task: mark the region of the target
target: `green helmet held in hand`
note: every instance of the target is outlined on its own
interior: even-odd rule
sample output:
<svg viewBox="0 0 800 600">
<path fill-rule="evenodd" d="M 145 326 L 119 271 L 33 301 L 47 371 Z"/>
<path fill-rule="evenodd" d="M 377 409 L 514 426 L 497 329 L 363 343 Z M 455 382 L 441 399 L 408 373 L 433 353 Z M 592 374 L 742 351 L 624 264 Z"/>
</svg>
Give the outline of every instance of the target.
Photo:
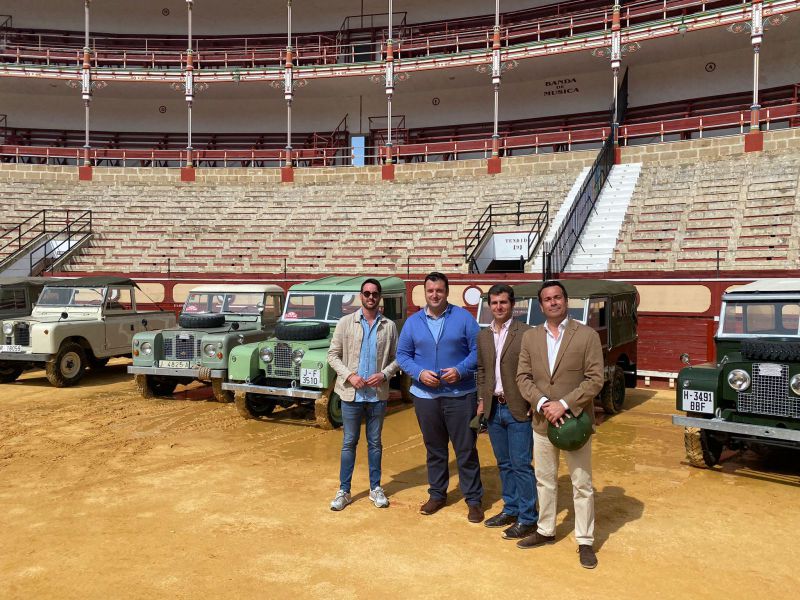
<svg viewBox="0 0 800 600">
<path fill-rule="evenodd" d="M 592 424 L 588 413 L 584 410 L 578 417 L 574 417 L 571 412 L 567 412 L 565 416 L 569 416 L 560 427 L 555 427 L 551 422 L 548 426 L 548 438 L 553 445 L 561 450 L 570 451 L 574 451 L 580 449 L 589 439 L 592 433 Z"/>
</svg>

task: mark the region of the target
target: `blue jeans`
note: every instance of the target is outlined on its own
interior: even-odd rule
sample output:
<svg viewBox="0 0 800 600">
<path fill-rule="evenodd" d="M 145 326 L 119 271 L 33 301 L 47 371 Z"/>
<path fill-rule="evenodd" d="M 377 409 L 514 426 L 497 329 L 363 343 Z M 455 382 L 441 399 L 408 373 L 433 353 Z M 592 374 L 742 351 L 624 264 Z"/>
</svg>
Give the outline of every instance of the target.
<svg viewBox="0 0 800 600">
<path fill-rule="evenodd" d="M 356 450 L 360 436 L 362 419 L 366 416 L 366 435 L 368 447 L 368 455 L 370 490 L 380 486 L 381 472 L 382 446 L 381 437 L 382 427 L 387 407 L 387 401 L 365 402 L 346 402 L 341 402 L 343 425 L 343 441 L 341 453 L 340 472 L 340 489 L 350 493 L 352 476 L 355 464 Z"/>
<path fill-rule="evenodd" d="M 517 421 L 511 413 L 506 405 L 495 403 L 492 413 L 488 422 L 488 433 L 498 465 L 502 488 L 502 496 L 504 504 L 503 513 L 512 516 L 517 516 L 518 522 L 523 525 L 529 525 L 537 522 L 538 518 L 536 507 L 537 494 L 535 473 L 532 466 L 533 440 L 530 421 Z"/>
</svg>

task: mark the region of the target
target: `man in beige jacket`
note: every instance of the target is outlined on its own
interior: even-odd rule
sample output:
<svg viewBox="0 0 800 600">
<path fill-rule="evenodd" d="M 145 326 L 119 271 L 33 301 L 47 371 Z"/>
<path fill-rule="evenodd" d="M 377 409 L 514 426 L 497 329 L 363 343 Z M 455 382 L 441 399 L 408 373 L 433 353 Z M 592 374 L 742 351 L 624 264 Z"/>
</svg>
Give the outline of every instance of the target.
<svg viewBox="0 0 800 600">
<path fill-rule="evenodd" d="M 527 331 L 522 338 L 517 375 L 517 386 L 533 412 L 534 459 L 539 503 L 539 515 L 537 531 L 516 543 L 519 548 L 531 548 L 555 542 L 555 532 L 559 449 L 552 445 L 547 435 L 548 423 L 559 426 L 568 418 L 577 417 L 586 410 L 594 425 L 594 411 L 593 402 L 603 385 L 603 354 L 598 334 L 592 329 L 568 317 L 568 294 L 559 281 L 544 281 L 539 291 L 539 303 L 546 320 L 545 324 Z M 598 563 L 593 549 L 594 509 L 591 469 L 591 439 L 578 450 L 564 452 L 572 483 L 575 518 L 575 533 L 581 566 L 593 569 Z"/>
<path fill-rule="evenodd" d="M 338 375 L 333 391 L 342 399 L 343 441 L 340 464 L 340 488 L 331 504 L 331 510 L 340 511 L 352 502 L 350 490 L 362 420 L 366 417 L 366 430 L 370 485 L 369 497 L 378 508 L 388 507 L 389 503 L 380 484 L 382 451 L 381 434 L 389 393 L 389 380 L 400 370 L 395 359 L 398 335 L 395 323 L 382 315 L 379 310 L 382 291 L 380 281 L 369 278 L 363 281 L 360 291 L 362 309 L 340 319 L 334 332 L 328 354 L 328 362 Z"/>
</svg>

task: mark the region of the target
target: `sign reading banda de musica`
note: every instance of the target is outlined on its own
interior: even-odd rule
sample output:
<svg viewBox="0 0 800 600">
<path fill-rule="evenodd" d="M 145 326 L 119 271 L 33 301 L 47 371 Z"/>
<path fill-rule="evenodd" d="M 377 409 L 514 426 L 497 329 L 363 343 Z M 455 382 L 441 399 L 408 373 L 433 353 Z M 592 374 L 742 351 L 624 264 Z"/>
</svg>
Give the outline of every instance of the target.
<svg viewBox="0 0 800 600">
<path fill-rule="evenodd" d="M 576 77 L 567 77 L 565 78 L 550 80 L 545 80 L 544 85 L 544 96 L 558 96 L 568 94 L 574 94 L 579 93 L 579 90 Z"/>
</svg>

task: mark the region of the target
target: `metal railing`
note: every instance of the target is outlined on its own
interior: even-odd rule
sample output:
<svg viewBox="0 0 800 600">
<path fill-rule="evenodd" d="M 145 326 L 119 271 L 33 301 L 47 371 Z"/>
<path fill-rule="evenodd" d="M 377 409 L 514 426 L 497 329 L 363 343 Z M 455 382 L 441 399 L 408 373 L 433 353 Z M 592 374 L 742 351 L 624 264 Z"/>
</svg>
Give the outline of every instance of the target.
<svg viewBox="0 0 800 600">
<path fill-rule="evenodd" d="M 580 237 L 614 163 L 614 157 L 615 145 L 612 136 L 608 136 L 585 179 L 570 210 L 552 240 L 544 243 L 543 262 L 543 277 L 547 279 L 564 270 L 574 249 L 578 243 Z"/>
<path fill-rule="evenodd" d="M 38 276 L 48 272 L 52 273 L 55 267 L 65 255 L 88 239 L 92 234 L 92 210 L 85 210 L 74 217 L 68 213 L 65 227 L 55 232 L 43 243 L 34 248 L 30 253 L 30 276 Z"/>
<path fill-rule="evenodd" d="M 549 223 L 549 201 L 520 201 L 490 204 L 472 226 L 465 236 L 464 247 L 464 260 L 470 265 L 471 273 L 476 263 L 476 254 L 480 249 L 487 236 L 497 232 L 498 227 L 529 227 L 527 235 L 526 253 L 523 257 L 523 263 L 530 259 L 539 247 Z"/>
</svg>

